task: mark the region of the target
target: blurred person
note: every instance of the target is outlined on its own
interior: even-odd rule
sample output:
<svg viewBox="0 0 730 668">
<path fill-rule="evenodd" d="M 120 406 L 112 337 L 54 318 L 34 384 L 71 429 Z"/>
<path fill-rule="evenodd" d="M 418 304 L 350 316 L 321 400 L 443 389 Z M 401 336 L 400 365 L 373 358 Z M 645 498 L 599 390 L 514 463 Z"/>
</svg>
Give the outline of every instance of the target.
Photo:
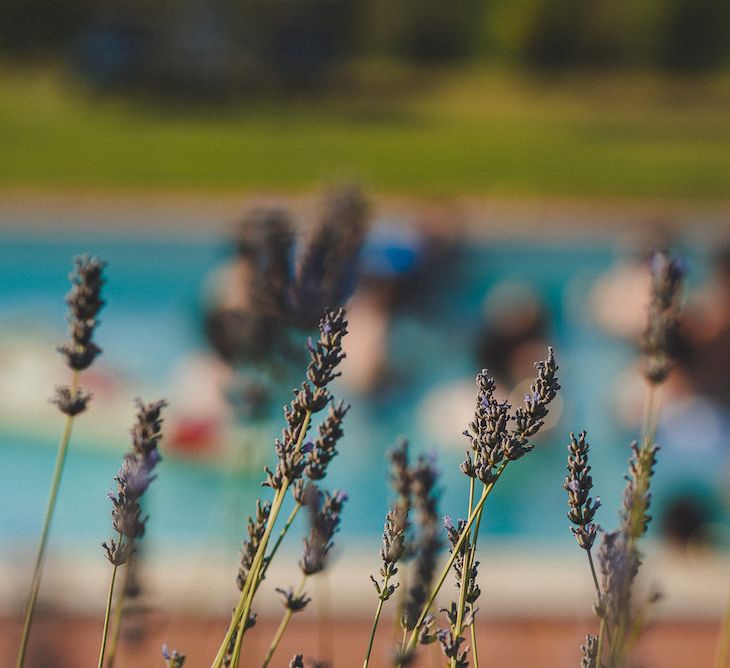
<svg viewBox="0 0 730 668">
<path fill-rule="evenodd" d="M 548 312 L 534 288 L 528 284 L 503 280 L 486 293 L 482 306 L 482 322 L 476 336 L 475 369 L 487 368 L 497 383 L 496 396 L 514 405 L 520 405 L 534 380 L 534 362 L 543 358 L 549 344 L 550 320 Z M 463 446 L 462 431 L 473 415 L 474 405 L 474 376 L 436 386 L 430 390 L 419 405 L 419 416 L 427 431 L 440 442 L 459 448 Z M 546 421 L 546 432 L 556 424 L 562 412 L 562 405 L 558 397 Z"/>
<path fill-rule="evenodd" d="M 661 391 L 661 411 L 656 438 L 661 448 L 662 469 L 656 480 L 654 499 L 661 532 L 673 545 L 685 547 L 697 543 L 709 544 L 712 538 L 711 525 L 727 514 L 729 500 L 724 493 L 730 472 L 730 409 L 723 401 L 729 380 L 723 374 L 723 365 L 727 363 L 727 343 L 723 350 L 722 337 L 727 335 L 727 324 L 723 323 L 724 303 L 727 287 L 724 263 L 720 262 L 715 281 L 701 298 L 691 295 L 682 313 L 679 337 L 673 342 L 671 371 Z M 645 383 L 640 364 L 636 363 L 621 373 L 615 382 L 617 415 L 626 428 L 633 431 L 641 424 L 645 409 L 644 397 Z"/>
<path fill-rule="evenodd" d="M 657 219 L 649 222 L 638 234 L 633 233 L 622 243 L 628 250 L 614 266 L 597 280 L 590 293 L 589 303 L 594 320 L 606 333 L 631 341 L 639 341 L 646 325 L 646 314 L 651 283 L 651 273 L 646 269 L 655 249 L 672 247 L 672 236 L 668 228 L 668 221 Z"/>
<path fill-rule="evenodd" d="M 373 393 L 387 385 L 390 379 L 389 344 L 390 324 L 406 282 L 418 269 L 419 264 L 423 259 L 426 241 L 418 231 L 403 221 L 382 221 L 373 229 L 363 250 L 360 285 L 348 306 L 348 316 L 351 331 L 345 344 L 347 357 L 343 363 L 343 378 L 348 388 L 362 394 Z"/>
<path fill-rule="evenodd" d="M 721 249 L 716 255 L 713 275 L 709 283 L 695 294 L 688 309 L 688 316 L 685 330 L 695 346 L 695 359 L 693 365 L 693 372 L 699 391 L 723 405 L 726 409 L 730 410 L 730 244 Z"/>
<path fill-rule="evenodd" d="M 484 322 L 478 336 L 477 351 L 479 368 L 488 368 L 499 384 L 505 387 L 515 387 L 523 380 L 534 376 L 534 360 L 541 358 L 547 346 L 549 320 L 547 312 L 535 290 L 529 285 L 522 283 L 505 281 L 494 287 L 485 298 L 483 305 Z"/>
</svg>

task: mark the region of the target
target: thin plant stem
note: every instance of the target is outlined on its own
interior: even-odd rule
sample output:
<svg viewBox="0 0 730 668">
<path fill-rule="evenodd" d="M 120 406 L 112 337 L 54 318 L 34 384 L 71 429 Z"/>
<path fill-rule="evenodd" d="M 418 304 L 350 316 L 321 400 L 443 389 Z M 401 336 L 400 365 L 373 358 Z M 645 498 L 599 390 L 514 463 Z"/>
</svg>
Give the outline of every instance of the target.
<svg viewBox="0 0 730 668">
<path fill-rule="evenodd" d="M 656 433 L 658 421 L 658 387 L 655 383 L 649 382 L 647 391 L 644 416 L 641 429 L 641 450 L 646 451 L 652 446 Z M 606 631 L 610 645 L 610 665 L 620 665 L 626 650 L 625 646 L 627 635 L 631 636 L 631 629 L 627 628 L 629 620 L 626 614 L 622 614 L 618 624 L 614 626 L 614 634 L 612 638 L 606 623 Z M 649 472 L 646 473 L 635 483 L 639 494 L 643 496 L 647 493 L 650 485 Z M 629 552 L 635 549 L 635 538 L 630 530 L 628 537 L 628 548 Z M 630 521 L 633 527 L 633 517 Z"/>
<path fill-rule="evenodd" d="M 593 559 L 591 551 L 589 548 L 586 552 L 591 572 L 594 585 L 596 591 L 597 599 L 600 603 L 601 596 L 601 592 Z M 612 642 L 610 630 L 604 620 L 601 621 L 605 626 L 605 631 L 609 642 Z"/>
<path fill-rule="evenodd" d="M 121 587 L 118 591 L 114 608 L 111 637 L 108 655 L 105 668 L 113 668 L 114 663 L 121 630 L 121 623 L 124 610 L 124 605 L 129 582 L 131 563 L 133 556 L 131 549 L 124 572 Z"/>
<path fill-rule="evenodd" d="M 264 578 L 270 564 L 301 507 L 301 503 L 296 502 L 295 506 L 291 512 L 274 545 L 268 557 L 264 561 L 261 567 L 261 571 L 257 578 L 256 589 Z M 240 656 L 240 649 L 244 627 L 242 620 L 237 627 L 238 631 L 234 648 L 234 657 Z M 249 576 L 246 581 L 242 593 L 242 597 L 247 597 L 250 593 L 253 581 L 249 572 Z"/>
<path fill-rule="evenodd" d="M 404 640 L 405 638 L 405 628 L 403 628 L 402 624 L 406 595 L 408 590 L 409 572 L 409 566 L 408 562 L 404 562 L 399 569 L 400 573 L 400 580 L 399 593 L 397 601 L 397 610 L 393 620 L 393 627 L 392 638 L 394 643 L 396 641 L 399 629 L 403 630 Z"/>
<path fill-rule="evenodd" d="M 261 571 L 257 578 L 256 589 L 264 578 L 270 564 L 301 507 L 301 503 L 297 502 L 292 510 L 273 547 L 268 557 L 264 561 L 261 567 Z M 242 620 L 238 627 L 238 631 L 234 648 L 234 657 L 240 656 L 240 649 L 244 627 Z M 252 586 L 252 578 L 248 577 L 242 592 L 242 596 L 248 596 Z"/>
<path fill-rule="evenodd" d="M 235 642 L 230 665 L 234 668 L 237 668 L 240 657 L 242 647 L 243 637 L 245 629 L 245 624 L 243 617 L 237 628 L 236 640 Z"/>
<path fill-rule="evenodd" d="M 98 668 L 103 668 L 104 659 L 108 635 L 109 623 L 113 600 L 114 586 L 118 568 L 118 566 L 114 565 L 108 593 L 101 644 L 98 664 Z"/>
<path fill-rule="evenodd" d="M 476 622 L 470 628 L 472 647 L 472 652 L 474 663 L 474 668 L 478 668 L 479 666 L 478 654 L 476 638 Z"/>
<path fill-rule="evenodd" d="M 381 593 L 376 610 L 371 632 L 366 656 L 363 664 L 363 668 L 367 668 L 372 650 L 377 628 L 385 599 L 384 599 Z M 386 574 L 381 591 L 387 591 L 388 583 L 391 576 Z"/>
<path fill-rule="evenodd" d="M 295 506 L 292 510 L 286 521 L 275 542 L 269 555 L 263 564 L 259 580 L 263 579 L 268 569 L 269 565 L 273 559 L 283 541 L 283 540 L 302 506 L 301 502 L 296 502 Z"/>
<path fill-rule="evenodd" d="M 642 424 L 642 442 L 648 445 L 652 442 L 656 435 L 657 421 L 657 403 L 658 393 L 656 384 L 649 382 L 648 387 L 644 417 Z"/>
<path fill-rule="evenodd" d="M 590 549 L 585 551 L 586 552 L 595 589 L 597 597 L 600 601 L 601 593 L 600 588 L 594 563 Z"/>
<path fill-rule="evenodd" d="M 418 632 L 435 599 L 444 583 L 450 569 L 469 532 L 471 527 L 489 495 L 508 464 L 508 460 L 505 460 L 495 474 L 495 479 L 489 485 L 485 485 L 481 496 L 471 513 L 463 530 L 449 558 L 443 568 L 439 576 L 438 580 L 420 614 L 408 640 L 405 650 L 411 650 L 415 647 L 418 637 Z M 397 665 L 401 666 L 402 662 Z"/>
<path fill-rule="evenodd" d="M 263 557 L 266 547 L 282 504 L 289 484 L 285 481 L 281 489 L 277 491 L 268 520 L 266 529 L 260 545 L 255 556 L 254 561 L 241 597 L 243 605 L 239 619 L 235 620 L 235 612 L 232 628 L 237 630 L 231 664 L 231 668 L 237 668 L 247 621 L 249 616 L 253 598 L 261 580 L 260 569 L 262 565 Z"/>
<path fill-rule="evenodd" d="M 278 507 L 272 521 L 270 514 L 269 523 L 267 526 L 268 537 L 265 532 L 260 549 L 262 556 L 259 560 L 252 565 L 253 573 L 253 578 L 250 573 L 251 581 L 245 596 L 245 601 L 241 617 L 238 624 L 238 634 L 236 640 L 232 663 L 231 664 L 232 668 L 237 668 L 244 634 L 246 629 L 246 625 L 255 596 L 262 578 L 261 570 L 263 566 L 263 554 L 271 534 L 269 527 L 273 528 L 276 517 L 279 513 L 288 488 L 288 483 L 285 481 L 280 491 Z"/>
<path fill-rule="evenodd" d="M 39 592 L 46 548 L 53 517 L 57 503 L 57 499 L 68 450 L 74 420 L 74 416 L 67 415 L 59 444 L 44 521 L 39 542 L 29 596 L 26 607 L 20 645 L 16 662 L 16 668 L 22 668 L 25 660 L 30 630 Z M 70 389 L 71 394 L 75 395 L 79 387 L 78 381 L 79 371 L 74 371 L 72 375 L 72 381 Z"/>
<path fill-rule="evenodd" d="M 605 618 L 601 618 L 599 627 L 598 642 L 597 653 L 598 665 L 603 666 L 602 660 L 603 656 L 604 637 L 606 626 Z"/>
<path fill-rule="evenodd" d="M 724 616 L 722 627 L 718 641 L 718 645 L 714 663 L 714 668 L 727 668 L 730 655 L 730 596 L 728 600 Z"/>
<path fill-rule="evenodd" d="M 483 505 L 477 515 L 476 521 L 474 526 L 470 557 L 470 567 L 475 561 L 478 537 L 483 513 Z M 478 668 L 478 657 L 476 637 L 476 623 L 473 623 L 471 627 L 471 633 L 472 645 L 474 660 L 474 667 Z"/>
<path fill-rule="evenodd" d="M 290 482 L 286 478 L 281 487 L 275 495 L 269 515 L 265 531 L 254 558 L 248 577 L 226 634 L 213 663 L 213 668 L 220 668 L 234 633 L 238 627 L 238 633 L 241 637 L 245 629 L 245 622 L 248 617 L 254 596 L 260 580 L 260 571 L 269 540 Z M 300 450 L 311 418 L 311 411 L 306 411 L 295 446 L 296 453 Z M 240 646 L 242 640 L 237 636 L 236 645 Z M 236 668 L 235 660 L 231 667 Z"/>
<path fill-rule="evenodd" d="M 287 627 L 293 613 L 291 609 L 287 608 L 265 657 L 262 668 L 267 668 Z M 307 579 L 307 575 L 303 574 L 295 596 L 301 596 Z"/>
<path fill-rule="evenodd" d="M 466 595 L 471 567 L 470 562 L 470 547 L 469 543 L 470 529 L 467 533 L 467 539 L 465 543 L 459 595 L 458 607 L 456 624 L 454 630 L 454 639 L 458 638 L 461 634 L 462 630 L 464 612 L 466 604 Z M 474 477 L 470 477 L 467 518 L 471 514 L 473 502 L 475 482 Z M 456 657 L 453 657 L 450 662 L 452 667 L 455 668 L 456 664 Z"/>
<path fill-rule="evenodd" d="M 265 550 L 271 533 L 268 529 L 273 527 L 287 492 L 289 485 L 289 481 L 285 479 L 280 490 L 279 505 L 273 519 L 270 514 L 267 526 L 268 536 L 265 534 L 259 549 L 261 556 L 257 564 L 255 561 L 252 568 L 255 572 L 254 576 L 251 580 L 251 584 L 249 588 L 239 624 L 238 636 L 236 642 L 237 650 L 233 657 L 232 668 L 237 668 L 238 664 L 238 656 L 240 652 L 240 645 L 242 644 L 246 621 L 248 619 L 255 595 L 262 580 L 261 571 L 263 565 Z M 311 416 L 311 412 L 307 410 L 295 447 L 297 453 L 301 448 L 303 441 Z"/>
</svg>

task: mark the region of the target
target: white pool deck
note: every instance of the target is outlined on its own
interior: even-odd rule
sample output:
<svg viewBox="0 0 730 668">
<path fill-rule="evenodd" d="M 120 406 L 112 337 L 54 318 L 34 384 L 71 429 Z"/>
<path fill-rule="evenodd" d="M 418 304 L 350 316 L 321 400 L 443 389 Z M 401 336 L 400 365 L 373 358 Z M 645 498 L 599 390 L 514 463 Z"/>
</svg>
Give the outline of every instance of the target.
<svg viewBox="0 0 730 668">
<path fill-rule="evenodd" d="M 550 549 L 538 544 L 504 543 L 480 549 L 480 614 L 495 618 L 551 617 L 574 618 L 589 616 L 594 598 L 593 586 L 585 556 L 577 546 Z M 649 591 L 660 591 L 663 598 L 653 607 L 652 618 L 706 620 L 719 618 L 726 606 L 730 592 L 730 554 L 708 552 L 680 553 L 650 543 L 640 577 L 638 601 Z M 167 613 L 217 616 L 235 605 L 237 592 L 234 581 L 237 565 L 235 556 L 212 552 L 187 555 L 183 546 L 170 545 L 170 554 L 149 555 L 143 571 L 146 605 Z M 95 556 L 50 553 L 42 585 L 41 605 L 81 614 L 100 612 L 104 604 L 111 568 L 99 551 Z M 334 614 L 350 617 L 370 616 L 376 595 L 368 576 L 379 567 L 377 549 L 349 547 L 333 563 L 326 576 L 312 579 L 308 589 L 315 598 L 321 598 L 323 590 L 328 590 L 329 607 Z M 13 615 L 22 609 L 31 573 L 32 554 L 0 563 L 0 614 Z M 297 586 L 300 575 L 294 554 L 283 554 L 273 562 L 257 601 L 257 610 L 263 615 L 279 613 L 282 605 L 273 587 Z M 439 599 L 445 604 L 454 589 L 450 575 Z"/>
<path fill-rule="evenodd" d="M 374 219 L 420 221 L 450 232 L 495 239 L 529 237 L 548 240 L 582 237 L 619 241 L 622 235 L 632 236 L 642 229 L 660 229 L 700 238 L 730 238 L 730 202 L 717 201 L 581 199 L 427 198 L 382 196 L 365 190 L 371 202 Z M 169 231 L 192 237 L 202 234 L 226 234 L 250 207 L 269 204 L 282 205 L 300 214 L 305 221 L 320 200 L 320 192 L 315 190 L 311 195 L 164 192 L 43 190 L 0 188 L 0 230 L 46 233 L 50 230 L 103 231 L 114 233 L 156 234 Z"/>
</svg>

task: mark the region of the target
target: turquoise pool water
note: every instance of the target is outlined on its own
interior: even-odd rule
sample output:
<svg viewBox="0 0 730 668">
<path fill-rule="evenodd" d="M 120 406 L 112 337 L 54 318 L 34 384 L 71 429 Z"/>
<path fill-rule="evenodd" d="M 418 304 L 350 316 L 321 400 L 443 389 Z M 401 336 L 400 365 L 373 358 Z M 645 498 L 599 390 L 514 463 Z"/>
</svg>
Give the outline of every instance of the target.
<svg viewBox="0 0 730 668">
<path fill-rule="evenodd" d="M 593 445 L 594 481 L 605 504 L 601 522 L 612 527 L 620 497 L 631 432 L 618 426 L 612 407 L 616 378 L 632 362 L 633 349 L 600 332 L 587 314 L 585 304 L 593 281 L 615 263 L 618 253 L 607 244 L 585 242 L 549 245 L 520 242 L 481 243 L 468 241 L 430 285 L 426 309 L 403 311 L 392 322 L 390 357 L 405 379 L 376 399 L 354 398 L 340 452 L 328 475 L 328 486 L 346 489 L 350 494 L 341 536 L 379 542 L 387 499 L 385 451 L 398 435 L 409 435 L 415 448 L 436 452 L 443 474 L 441 512 L 459 516 L 466 504 L 466 485 L 458 467 L 463 450 L 443 446 L 420 417 L 425 398 L 436 387 L 472 378 L 478 369 L 475 346 L 484 295 L 499 281 L 512 280 L 530 285 L 549 308 L 551 337 L 560 362 L 563 406 L 560 422 L 538 448 L 508 471 L 492 497 L 483 535 L 484 540 L 520 537 L 556 544 L 569 543 L 563 482 L 567 431 L 588 428 Z M 164 389 L 181 358 L 206 346 L 201 330 L 202 286 L 210 271 L 229 256 L 227 239 L 168 235 L 127 238 L 75 233 L 42 236 L 5 235 L 0 241 L 0 332 L 43 332 L 57 342 L 64 340 L 66 276 L 73 256 L 84 250 L 108 260 L 107 305 L 97 337 L 106 361 L 126 374 L 131 384 Z M 146 540 L 154 545 L 218 543 L 234 546 L 241 540 L 244 519 L 261 490 L 259 473 L 237 473 L 170 454 L 159 467 L 159 478 L 150 489 L 147 509 L 151 516 Z M 55 440 L 29 430 L 0 426 L 0 551 L 11 554 L 34 544 L 40 526 L 55 454 Z M 92 550 L 109 534 L 109 504 L 106 497 L 122 455 L 117 445 L 83 443 L 95 438 L 79 428 L 80 435 L 70 451 L 52 541 L 69 549 Z M 279 415 L 263 429 L 270 442 L 280 429 Z M 656 492 L 661 503 L 663 486 L 671 484 L 660 465 Z M 49 386 L 37 400 L 43 404 L 53 389 Z"/>
</svg>

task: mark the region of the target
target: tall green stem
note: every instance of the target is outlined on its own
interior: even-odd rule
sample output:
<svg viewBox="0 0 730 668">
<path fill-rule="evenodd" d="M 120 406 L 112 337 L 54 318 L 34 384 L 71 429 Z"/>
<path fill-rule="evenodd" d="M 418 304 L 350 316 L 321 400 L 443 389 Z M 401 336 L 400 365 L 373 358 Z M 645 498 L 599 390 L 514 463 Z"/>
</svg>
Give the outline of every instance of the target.
<svg viewBox="0 0 730 668">
<path fill-rule="evenodd" d="M 443 568 L 439 576 L 438 580 L 420 614 L 412 631 L 405 649 L 411 652 L 415 647 L 418 637 L 418 632 L 421 626 L 442 586 L 455 559 L 463 545 L 469 532 L 471 527 L 489 495 L 508 464 L 508 460 L 505 460 L 495 474 L 495 478 L 489 485 L 485 485 L 481 496 L 471 513 L 463 530 L 449 558 Z M 402 662 L 397 665 L 401 666 Z"/>
<path fill-rule="evenodd" d="M 226 634 L 213 663 L 213 668 L 220 668 L 234 634 L 238 628 L 238 635 L 242 636 L 245 630 L 245 625 L 260 579 L 260 572 L 269 540 L 290 483 L 285 479 L 280 489 L 276 492 L 269 515 L 266 528 L 255 556 L 245 584 Z M 306 411 L 295 446 L 295 451 L 300 452 L 311 418 L 311 411 Z M 241 638 L 237 636 L 236 643 L 240 650 Z M 237 665 L 234 660 L 233 668 Z"/>
<path fill-rule="evenodd" d="M 223 651 L 219 662 L 217 660 L 216 666 L 221 666 L 226 651 L 234 631 L 236 634 L 233 658 L 231 664 L 232 668 L 237 668 L 237 662 L 240 654 L 246 621 L 250 612 L 252 597 L 258 584 L 263 556 L 268 541 L 272 532 L 275 520 L 280 510 L 288 485 L 286 481 L 281 489 L 277 491 L 270 513 L 265 532 L 256 554 L 237 607 L 234 613 L 230 628 L 221 650 Z"/>
<path fill-rule="evenodd" d="M 367 668 L 371 654 L 375 636 L 380 617 L 385 599 L 383 597 L 383 593 L 387 591 L 390 575 L 386 575 L 382 587 L 377 608 L 376 609 L 374 620 L 372 627 L 367 651 L 363 666 L 363 668 Z"/>
<path fill-rule="evenodd" d="M 467 538 L 464 545 L 463 552 L 464 552 L 460 586 L 456 625 L 454 629 L 454 639 L 458 638 L 462 632 L 463 620 L 466 603 L 466 597 L 471 567 L 470 566 L 470 540 L 469 542 L 470 531 L 467 531 Z M 468 508 L 467 517 L 471 515 L 473 502 L 475 481 L 474 477 L 470 477 Z M 454 656 L 450 661 L 452 668 L 456 667 L 456 659 Z"/>
<path fill-rule="evenodd" d="M 650 449 L 654 441 L 657 429 L 658 415 L 657 402 L 659 389 L 656 383 L 649 382 L 647 393 L 644 416 L 641 429 L 641 441 L 638 457 L 641 461 L 641 455 Z M 611 666 L 621 665 L 626 651 L 626 640 L 630 633 L 628 611 L 624 611 L 621 615 L 617 624 L 614 624 L 613 637 L 606 622 L 606 632 L 609 642 L 609 660 Z M 629 521 L 631 527 L 628 533 L 628 550 L 630 554 L 635 548 L 635 541 L 640 536 L 634 534 L 634 528 L 640 524 L 640 518 L 647 511 L 643 502 L 639 507 L 635 502 L 632 506 Z M 642 470 L 641 474 L 635 481 L 637 497 L 643 500 L 649 489 L 651 470 Z"/>
<path fill-rule="evenodd" d="M 263 580 L 269 565 L 273 559 L 285 537 L 295 518 L 302 506 L 300 502 L 296 502 L 295 506 L 288 517 L 273 546 L 271 551 L 263 564 L 259 580 Z"/>
<path fill-rule="evenodd" d="M 472 649 L 472 653 L 474 661 L 474 668 L 478 668 L 479 666 L 478 654 L 476 636 L 476 622 L 470 628 L 471 635 Z"/>
<path fill-rule="evenodd" d="M 293 614 L 291 608 L 287 608 L 280 624 L 265 657 L 262 668 L 267 668 L 273 656 Z M 297 589 L 296 594 L 297 597 L 301 596 L 308 576 L 304 574 Z"/>
<path fill-rule="evenodd" d="M 601 598 L 601 592 L 593 559 L 591 550 L 589 548 L 586 552 L 588 560 L 597 597 L 597 602 L 600 602 Z M 605 631 L 609 642 L 612 642 L 610 630 L 606 621 L 602 617 L 602 628 L 605 627 Z"/>
<path fill-rule="evenodd" d="M 475 559 L 479 532 L 483 513 L 483 505 L 477 515 L 473 533 L 470 557 L 470 566 L 475 563 Z M 472 650 L 474 659 L 474 668 L 478 668 L 479 664 L 478 655 L 476 635 L 476 623 L 474 622 L 471 627 Z"/>
<path fill-rule="evenodd" d="M 104 620 L 100 652 L 98 664 L 98 668 L 103 668 L 104 659 L 107 641 L 110 616 L 112 607 L 115 581 L 118 568 L 118 566 L 114 565 L 110 584 L 108 594 Z"/>
<path fill-rule="evenodd" d="M 257 579 L 253 595 L 264 577 L 269 565 L 276 553 L 298 512 L 302 505 L 298 501 L 292 510 L 273 547 L 268 557 L 264 561 Z M 236 666 L 240 656 L 243 634 L 245 630 L 243 621 L 247 618 L 244 616 L 239 624 L 234 649 L 232 665 Z M 247 597 L 254 586 L 251 578 L 248 578 L 243 594 Z"/>
<path fill-rule="evenodd" d="M 45 516 L 38 547 L 29 597 L 26 607 L 20 645 L 16 662 L 16 668 L 21 668 L 24 664 L 31 625 L 40 587 L 45 554 L 50 528 L 55 510 L 59 490 L 68 450 L 74 420 L 74 416 L 67 415 L 59 445 L 51 484 Z M 74 395 L 78 390 L 78 371 L 73 371 L 70 393 Z"/>
<path fill-rule="evenodd" d="M 120 635 L 122 618 L 124 610 L 124 605 L 129 582 L 130 572 L 132 566 L 133 552 L 130 548 L 121 588 L 118 592 L 114 609 L 110 644 L 109 651 L 105 668 L 113 668 Z"/>
<path fill-rule="evenodd" d="M 603 657 L 604 637 L 606 626 L 606 621 L 602 616 L 599 627 L 597 654 L 597 665 L 603 667 Z"/>
<path fill-rule="evenodd" d="M 650 382 L 648 387 L 645 412 L 642 424 L 642 443 L 648 444 L 653 441 L 656 433 L 657 421 L 657 404 L 658 392 L 656 384 Z"/>
</svg>

